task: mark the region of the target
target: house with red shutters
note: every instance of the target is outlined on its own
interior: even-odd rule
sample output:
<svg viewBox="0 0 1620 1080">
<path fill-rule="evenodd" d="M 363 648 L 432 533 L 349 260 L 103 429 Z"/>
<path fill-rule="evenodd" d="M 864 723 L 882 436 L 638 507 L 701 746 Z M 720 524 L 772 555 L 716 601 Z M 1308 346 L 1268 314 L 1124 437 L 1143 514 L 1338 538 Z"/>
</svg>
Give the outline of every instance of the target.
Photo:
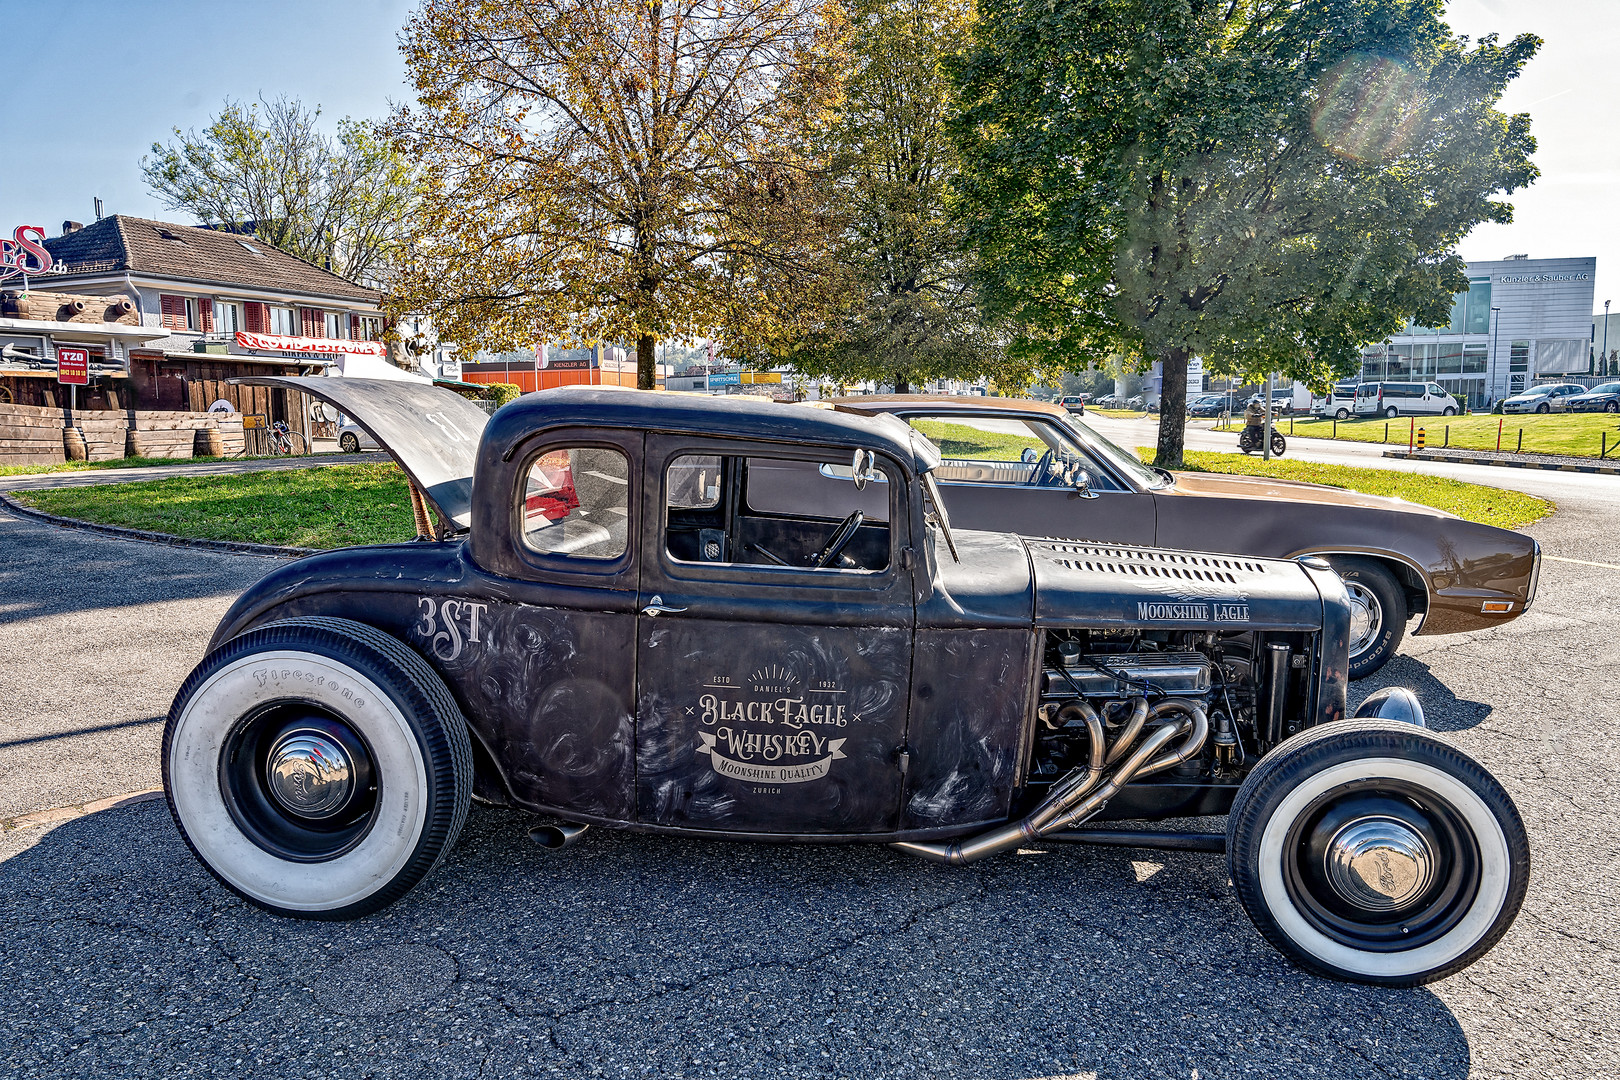
<svg viewBox="0 0 1620 1080">
<path fill-rule="evenodd" d="M 95 356 L 116 399 L 113 408 L 204 411 L 217 406 L 284 422 L 307 436 L 312 417 L 305 396 L 267 388 L 232 386 L 229 379 L 256 374 L 336 374 L 412 377 L 389 362 L 380 292 L 355 283 L 249 235 L 114 214 L 89 225 L 64 221 L 62 234 L 44 241 L 55 263 L 48 277 L 34 280 L 33 288 L 128 298 L 142 327 L 167 331 L 166 335 L 124 347 L 109 345 L 115 355 Z"/>
</svg>

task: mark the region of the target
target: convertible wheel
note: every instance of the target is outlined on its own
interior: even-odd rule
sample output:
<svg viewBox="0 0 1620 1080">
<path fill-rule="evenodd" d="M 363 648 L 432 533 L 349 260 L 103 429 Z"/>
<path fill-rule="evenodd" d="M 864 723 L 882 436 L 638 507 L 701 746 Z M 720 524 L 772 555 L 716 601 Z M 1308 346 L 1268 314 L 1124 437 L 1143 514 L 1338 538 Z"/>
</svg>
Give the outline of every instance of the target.
<svg viewBox="0 0 1620 1080">
<path fill-rule="evenodd" d="M 467 814 L 473 778 L 472 752 L 466 722 L 441 680 L 420 656 L 399 641 L 362 624 L 342 619 L 306 618 L 266 624 L 232 639 L 204 658 L 182 687 L 169 713 L 161 751 L 167 800 L 182 835 L 202 863 L 227 887 L 251 902 L 281 915 L 330 920 L 360 917 L 398 900 L 436 866 L 453 845 Z"/>
<path fill-rule="evenodd" d="M 1240 900 L 1256 927 L 1275 947 L 1307 969 L 1334 978 L 1388 986 L 1412 986 L 1440 979 L 1473 963 L 1507 931 L 1523 902 L 1529 875 L 1529 846 L 1521 818 L 1506 792 L 1477 762 L 1426 731 L 1398 721 L 1357 719 L 1322 725 L 1292 739 L 1261 761 L 1238 791 L 1228 822 L 1228 869 Z"/>
<path fill-rule="evenodd" d="M 352 433 L 344 433 L 340 440 L 340 445 L 342 452 L 349 453 L 358 453 L 360 449 L 359 441 L 356 435 Z"/>
<path fill-rule="evenodd" d="M 1392 658 L 1403 637 L 1408 614 L 1406 595 L 1391 573 L 1375 560 L 1349 557 L 1331 557 L 1330 561 L 1345 583 L 1351 604 L 1349 678 L 1357 681 L 1376 672 Z"/>
</svg>

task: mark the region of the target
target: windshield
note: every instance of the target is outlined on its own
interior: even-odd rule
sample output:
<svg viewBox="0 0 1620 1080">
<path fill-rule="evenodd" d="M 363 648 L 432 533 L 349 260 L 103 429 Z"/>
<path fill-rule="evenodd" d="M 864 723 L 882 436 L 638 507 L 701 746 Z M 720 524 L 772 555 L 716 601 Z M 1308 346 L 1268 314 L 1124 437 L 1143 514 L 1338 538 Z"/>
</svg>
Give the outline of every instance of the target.
<svg viewBox="0 0 1620 1080">
<path fill-rule="evenodd" d="M 929 523 L 937 526 L 955 562 L 960 562 L 951 531 L 944 501 L 938 489 L 931 470 L 922 474 L 925 494 L 925 518 Z"/>
<path fill-rule="evenodd" d="M 1595 387 L 1587 393 L 1595 394 L 1610 394 L 1620 392 L 1620 382 L 1610 382 Z"/>
<path fill-rule="evenodd" d="M 1164 487 L 1172 481 L 1165 475 L 1146 465 L 1133 454 L 1126 451 L 1098 433 L 1077 418 L 1068 418 L 1067 425 L 1094 454 L 1105 459 L 1111 465 L 1144 488 L 1152 489 Z"/>
<path fill-rule="evenodd" d="M 1533 388 L 1524 392 L 1518 396 L 1527 398 L 1545 396 L 1551 393 L 1554 387 L 1550 386 L 1545 386 Z"/>
</svg>

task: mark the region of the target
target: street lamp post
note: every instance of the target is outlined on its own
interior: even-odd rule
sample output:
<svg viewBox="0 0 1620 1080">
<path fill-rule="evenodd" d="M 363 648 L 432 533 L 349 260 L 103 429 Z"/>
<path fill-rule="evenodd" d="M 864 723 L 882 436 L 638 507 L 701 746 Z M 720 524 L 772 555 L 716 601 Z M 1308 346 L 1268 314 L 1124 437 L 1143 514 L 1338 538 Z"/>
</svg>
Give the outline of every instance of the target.
<svg viewBox="0 0 1620 1080">
<path fill-rule="evenodd" d="M 1493 377 L 1496 371 L 1496 356 L 1495 352 L 1499 319 L 1500 307 L 1494 306 L 1489 309 L 1492 317 L 1491 322 L 1488 367 L 1488 377 Z"/>
<path fill-rule="evenodd" d="M 1604 300 L 1604 326 L 1603 347 L 1600 356 L 1600 365 L 1597 373 L 1601 376 L 1607 373 L 1608 354 L 1607 345 L 1607 335 L 1609 320 L 1610 300 Z"/>
</svg>

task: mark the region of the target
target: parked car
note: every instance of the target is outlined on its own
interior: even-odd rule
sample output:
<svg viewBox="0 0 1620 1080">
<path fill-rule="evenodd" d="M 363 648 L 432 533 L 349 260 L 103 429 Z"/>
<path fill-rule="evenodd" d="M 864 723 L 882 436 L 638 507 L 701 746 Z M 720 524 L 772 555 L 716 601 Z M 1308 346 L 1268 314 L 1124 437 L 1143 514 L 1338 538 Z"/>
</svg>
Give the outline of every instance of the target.
<svg viewBox="0 0 1620 1080">
<path fill-rule="evenodd" d="M 1353 410 L 1356 415 L 1394 418 L 1400 415 L 1457 415 L 1462 409 L 1455 397 L 1433 382 L 1386 382 L 1365 382 L 1358 385 Z"/>
<path fill-rule="evenodd" d="M 1226 394 L 1211 394 L 1198 397 L 1189 402 L 1187 410 L 1189 416 L 1196 418 L 1208 418 L 1221 416 L 1228 410 Z"/>
<path fill-rule="evenodd" d="M 1118 400 L 1116 396 L 1112 394 L 1108 394 L 1097 397 L 1092 404 L 1100 408 L 1114 408 L 1118 406 Z"/>
<path fill-rule="evenodd" d="M 359 453 L 362 449 L 375 450 L 380 447 L 369 433 L 349 419 L 344 417 L 338 428 L 338 439 L 340 450 L 345 453 Z"/>
<path fill-rule="evenodd" d="M 355 918 L 395 902 L 445 858 L 474 797 L 563 820 L 531 831 L 549 847 L 574 843 L 592 824 L 701 839 L 882 843 L 931 862 L 959 865 L 1047 840 L 1219 848 L 1210 832 L 1124 833 L 1080 827 L 1103 819 L 1227 815 L 1227 872 L 1261 933 L 1298 963 L 1329 976 L 1387 985 L 1414 985 L 1460 970 L 1488 950 L 1517 915 L 1528 881 L 1527 837 L 1508 794 L 1479 764 L 1421 726 L 1422 710 L 1410 691 L 1384 690 L 1345 720 L 1350 607 L 1342 582 L 1323 560 L 1276 561 L 954 531 L 933 474 L 942 461 L 934 446 L 895 419 L 745 400 L 569 387 L 521 397 L 487 421 L 474 405 L 434 388 L 383 380 L 259 377 L 252 380 L 326 398 L 361 420 L 386 445 L 445 524 L 432 540 L 312 555 L 274 571 L 237 599 L 170 709 L 161 750 L 165 790 L 182 836 L 221 884 L 271 913 L 319 919 Z M 523 516 L 534 468 L 566 457 L 578 504 L 542 523 Z"/>
<path fill-rule="evenodd" d="M 1285 416 L 1292 415 L 1295 410 L 1292 390 L 1273 391 L 1272 400 L 1272 411 L 1274 416 Z M 1248 400 L 1248 404 L 1264 405 L 1266 399 L 1264 392 L 1252 394 Z"/>
<path fill-rule="evenodd" d="M 953 521 L 963 525 L 1094 542 L 1196 548 L 1233 554 L 1288 558 L 1310 553 L 1325 556 L 1346 579 L 1355 612 L 1351 649 L 1351 678 L 1362 679 L 1381 668 L 1397 651 L 1410 616 L 1421 616 L 1418 636 L 1493 628 L 1522 614 L 1534 600 L 1541 554 L 1535 539 L 1516 532 L 1463 521 L 1447 513 L 1395 499 L 1270 478 L 1171 472 L 1150 467 L 1052 405 L 888 396 L 838 399 L 838 407 L 870 414 L 891 413 L 907 420 L 939 444 L 945 461 L 934 473 L 945 493 Z M 1028 462 L 995 460 L 1012 452 L 1005 434 L 1011 423 L 1027 431 Z M 1055 463 L 1084 473 L 1091 498 L 1081 499 L 1051 470 Z M 976 423 L 1002 437 L 978 440 Z"/>
<path fill-rule="evenodd" d="M 1124 404 L 1126 408 L 1139 410 L 1144 408 L 1144 398 L 1140 395 L 1129 397 Z"/>
<path fill-rule="evenodd" d="M 1575 397 L 1587 393 L 1587 388 L 1581 384 L 1569 383 L 1554 383 L 1535 386 L 1520 394 L 1505 398 L 1502 403 L 1503 412 L 1509 414 L 1562 412 L 1568 410 L 1570 401 Z"/>
<path fill-rule="evenodd" d="M 1566 398 L 1569 411 L 1578 412 L 1589 412 L 1600 411 L 1613 413 L 1620 410 L 1620 382 L 1607 382 L 1594 387 L 1584 393 Z"/>
<path fill-rule="evenodd" d="M 1074 395 L 1066 395 L 1059 398 L 1056 403 L 1073 413 L 1084 414 L 1085 406 L 1091 395 L 1083 393 Z"/>
<path fill-rule="evenodd" d="M 1343 421 L 1352 417 L 1357 384 L 1353 382 L 1342 382 L 1335 385 L 1328 394 L 1312 398 L 1311 415 L 1324 419 L 1331 418 Z"/>
</svg>

